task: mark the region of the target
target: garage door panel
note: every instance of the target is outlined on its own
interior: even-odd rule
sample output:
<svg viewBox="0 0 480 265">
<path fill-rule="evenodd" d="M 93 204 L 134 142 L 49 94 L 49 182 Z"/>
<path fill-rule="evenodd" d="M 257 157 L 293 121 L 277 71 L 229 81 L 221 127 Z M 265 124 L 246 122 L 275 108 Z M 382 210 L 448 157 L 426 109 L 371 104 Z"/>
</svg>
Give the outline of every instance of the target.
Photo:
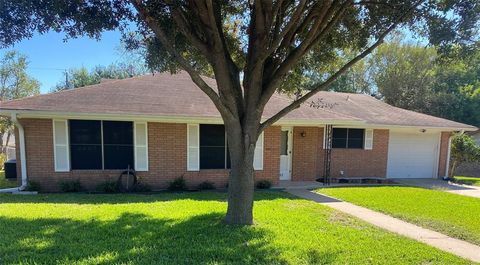
<svg viewBox="0 0 480 265">
<path fill-rule="evenodd" d="M 437 152 L 439 135 L 437 134 L 414 133 L 396 132 L 391 131 L 389 139 L 389 147 L 387 169 L 387 178 L 430 178 L 434 177 Z"/>
</svg>

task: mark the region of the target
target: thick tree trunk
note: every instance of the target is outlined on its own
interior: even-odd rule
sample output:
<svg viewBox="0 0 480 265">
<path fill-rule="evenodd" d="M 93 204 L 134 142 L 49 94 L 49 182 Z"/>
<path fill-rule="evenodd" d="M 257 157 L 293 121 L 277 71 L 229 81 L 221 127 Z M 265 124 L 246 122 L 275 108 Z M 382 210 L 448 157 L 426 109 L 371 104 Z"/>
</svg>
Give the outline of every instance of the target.
<svg viewBox="0 0 480 265">
<path fill-rule="evenodd" d="M 225 220 L 226 224 L 243 225 L 249 225 L 253 224 L 253 208 L 254 186 L 254 172 L 253 165 L 256 136 L 255 136 L 250 139 L 250 135 L 256 135 L 256 133 L 250 134 L 243 134 L 228 138 L 230 152 L 231 166 L 228 189 L 228 205 L 227 214 Z M 227 132 L 227 136 L 232 134 Z"/>
</svg>

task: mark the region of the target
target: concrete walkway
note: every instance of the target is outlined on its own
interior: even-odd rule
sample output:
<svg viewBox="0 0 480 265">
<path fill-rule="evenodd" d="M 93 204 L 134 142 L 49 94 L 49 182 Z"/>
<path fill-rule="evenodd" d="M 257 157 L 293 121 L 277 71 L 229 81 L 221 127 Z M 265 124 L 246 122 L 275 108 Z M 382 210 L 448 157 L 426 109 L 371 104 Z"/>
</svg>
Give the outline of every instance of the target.
<svg viewBox="0 0 480 265">
<path fill-rule="evenodd" d="M 480 246 L 475 245 L 461 240 L 455 239 L 437 232 L 417 226 L 390 216 L 358 206 L 307 190 L 295 189 L 287 189 L 286 191 L 296 196 L 317 202 L 335 209 L 363 220 L 369 223 L 384 229 L 407 237 L 424 243 L 450 253 L 475 262 L 480 262 Z"/>
<path fill-rule="evenodd" d="M 480 198 L 480 187 L 475 186 L 463 185 L 437 179 L 395 179 L 395 183 L 396 182 L 403 185 L 419 187 L 428 189 L 441 190 L 443 191 L 461 195 L 473 197 Z"/>
</svg>

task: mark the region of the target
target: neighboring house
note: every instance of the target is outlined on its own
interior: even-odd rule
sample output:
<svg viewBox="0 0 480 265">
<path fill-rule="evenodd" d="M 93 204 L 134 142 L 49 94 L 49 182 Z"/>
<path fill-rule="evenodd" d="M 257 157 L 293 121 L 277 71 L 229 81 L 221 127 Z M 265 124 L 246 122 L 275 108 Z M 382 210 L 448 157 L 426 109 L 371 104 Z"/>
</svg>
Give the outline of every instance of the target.
<svg viewBox="0 0 480 265">
<path fill-rule="evenodd" d="M 96 85 L 6 102 L 0 106 L 0 114 L 17 118 L 24 131 L 26 165 L 22 164 L 23 172 L 29 179 L 38 183 L 47 191 L 59 190 L 59 181 L 79 179 L 85 187 L 90 189 L 109 178 L 117 178 L 121 170 L 130 167 L 135 168 L 142 181 L 157 189 L 166 188 L 169 182 L 182 175 L 191 186 L 207 180 L 214 182 L 219 187 L 226 187 L 229 165 L 226 139 L 221 117 L 207 96 L 193 83 L 188 75 L 182 72 L 176 75 L 164 73 L 101 83 Z M 254 163 L 256 179 L 266 179 L 276 184 L 281 180 L 300 181 L 312 181 L 323 176 L 326 159 L 324 130 L 332 125 L 332 142 L 330 171 L 332 178 L 438 178 L 446 175 L 450 133 L 459 130 L 474 131 L 475 127 L 390 106 L 368 95 L 327 92 L 321 92 L 314 97 L 313 104 L 304 104 L 264 131 L 258 140 Z M 292 99 L 276 93 L 265 108 L 265 118 L 274 114 L 289 103 Z M 20 161 L 22 145 L 17 132 L 17 161 Z M 210 85 L 215 86 L 215 80 L 205 78 Z"/>
</svg>

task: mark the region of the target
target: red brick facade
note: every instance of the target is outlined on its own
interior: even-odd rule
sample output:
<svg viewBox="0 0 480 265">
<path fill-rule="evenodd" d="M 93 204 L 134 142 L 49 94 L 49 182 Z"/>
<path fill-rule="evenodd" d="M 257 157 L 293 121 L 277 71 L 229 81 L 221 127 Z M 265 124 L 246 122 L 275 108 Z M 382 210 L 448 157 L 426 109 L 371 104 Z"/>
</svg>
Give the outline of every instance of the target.
<svg viewBox="0 0 480 265">
<path fill-rule="evenodd" d="M 214 182 L 216 186 L 221 188 L 226 187 L 228 176 L 228 170 L 202 170 L 194 172 L 186 171 L 187 153 L 187 124 L 161 123 L 148 123 L 148 138 L 149 172 L 138 172 L 139 180 L 148 184 L 154 189 L 165 189 L 170 181 L 178 177 L 184 176 L 189 186 L 193 187 L 206 180 Z M 75 170 L 68 172 L 55 172 L 54 168 L 52 120 L 46 119 L 23 119 L 21 122 L 25 131 L 27 170 L 29 180 L 38 183 L 44 191 L 59 191 L 59 183 L 63 181 L 80 180 L 83 186 L 89 190 L 94 190 L 97 185 L 107 180 L 117 180 L 121 170 Z M 260 179 L 268 179 L 274 184 L 278 183 L 279 167 L 279 162 L 278 158 L 280 153 L 280 127 L 271 127 L 266 130 L 264 136 L 264 170 L 255 172 L 255 178 Z M 19 153 L 17 149 L 17 164 L 18 176 L 20 176 L 20 162 Z"/>
<path fill-rule="evenodd" d="M 344 172 L 344 177 L 385 177 L 387 164 L 389 130 L 374 130 L 374 141 L 372 150 L 356 149 L 332 149 L 331 156 L 331 176 L 335 178 L 342 177 L 340 171 Z M 297 181 L 311 181 L 323 176 L 324 160 L 323 137 L 323 128 L 317 127 L 294 127 L 293 150 L 293 157 L 292 180 Z"/>
<path fill-rule="evenodd" d="M 438 177 L 444 177 L 446 174 L 448 154 L 448 150 L 451 133 L 449 132 L 442 132 L 441 135 L 440 147 L 439 152 Z"/>
<path fill-rule="evenodd" d="M 183 175 L 190 187 L 194 187 L 203 181 L 208 180 L 214 182 L 217 187 L 222 188 L 226 186 L 228 177 L 228 170 L 211 170 L 187 171 L 187 125 L 172 123 L 156 123 L 148 122 L 148 142 L 149 172 L 137 172 L 141 181 L 148 184 L 154 189 L 165 189 L 170 181 Z M 107 180 L 117 180 L 120 170 L 76 170 L 68 172 L 54 172 L 52 120 L 48 119 L 22 119 L 21 122 L 25 130 L 25 135 L 28 179 L 41 185 L 42 191 L 59 191 L 59 185 L 60 181 L 79 180 L 86 189 L 93 190 L 99 184 Z M 385 177 L 386 173 L 388 150 L 389 130 L 374 129 L 374 135 L 373 150 L 353 149 L 332 149 L 331 173 L 333 177 L 341 177 L 340 171 L 344 172 L 344 177 Z M 293 127 L 292 181 L 312 181 L 322 176 L 324 164 L 323 127 Z M 264 170 L 254 172 L 256 179 L 268 179 L 274 184 L 278 184 L 280 163 L 280 141 L 281 129 L 277 126 L 266 129 L 264 136 Z M 440 149 L 439 176 L 445 175 L 449 133 L 442 133 L 442 139 Z M 20 176 L 20 165 L 19 150 L 17 150 L 17 169 Z"/>
</svg>

